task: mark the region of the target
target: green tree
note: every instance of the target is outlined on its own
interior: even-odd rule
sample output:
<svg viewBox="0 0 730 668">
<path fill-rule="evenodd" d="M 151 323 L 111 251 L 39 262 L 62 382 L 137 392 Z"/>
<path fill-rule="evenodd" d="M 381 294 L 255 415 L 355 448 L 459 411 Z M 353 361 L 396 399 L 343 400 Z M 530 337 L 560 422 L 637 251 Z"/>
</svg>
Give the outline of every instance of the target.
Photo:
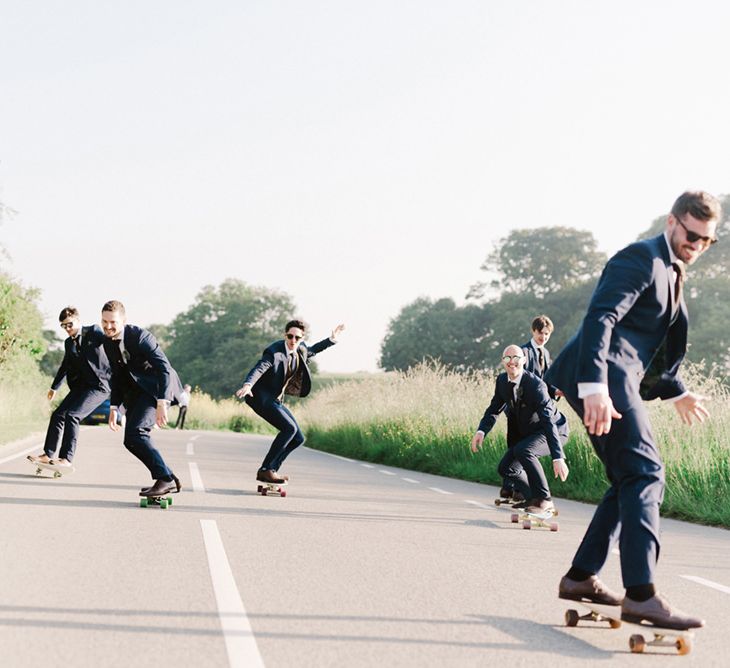
<svg viewBox="0 0 730 668">
<path fill-rule="evenodd" d="M 183 381 L 217 398 L 230 396 L 241 384 L 247 371 L 259 359 L 264 348 L 274 340 L 282 338 L 285 324 L 294 314 L 294 305 L 290 296 L 285 293 L 261 287 L 250 286 L 239 280 L 227 279 L 218 288 L 207 286 L 203 288 L 190 308 L 177 316 L 166 330 L 158 330 L 162 335 L 163 343 L 167 341 L 166 353 Z"/>
<path fill-rule="evenodd" d="M 42 332 L 42 317 L 36 303 L 38 295 L 37 290 L 25 288 L 0 272 L 0 369 L 5 379 L 11 374 L 11 370 L 16 370 L 20 373 L 27 368 L 28 363 L 36 364 L 46 350 L 46 344 Z"/>
<path fill-rule="evenodd" d="M 499 294 L 510 293 L 530 293 L 540 298 L 548 294 L 590 281 L 599 275 L 606 260 L 606 255 L 598 251 L 596 241 L 591 232 L 556 226 L 531 229 L 512 230 L 505 238 L 500 239 L 481 267 L 492 279 L 488 282 L 481 282 L 471 286 L 467 298 L 480 300 L 486 296 L 490 288 Z"/>
<path fill-rule="evenodd" d="M 45 354 L 39 359 L 39 365 L 41 372 L 52 377 L 56 374 L 60 366 L 64 356 L 64 352 L 63 341 L 57 337 L 55 330 L 45 330 L 41 331 L 47 347 Z"/>
</svg>

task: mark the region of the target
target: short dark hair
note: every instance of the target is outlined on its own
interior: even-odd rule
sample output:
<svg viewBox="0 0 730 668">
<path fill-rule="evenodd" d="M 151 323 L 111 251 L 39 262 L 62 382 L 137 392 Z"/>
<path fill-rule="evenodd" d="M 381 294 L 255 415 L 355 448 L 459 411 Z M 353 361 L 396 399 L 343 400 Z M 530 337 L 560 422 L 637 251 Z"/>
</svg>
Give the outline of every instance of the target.
<svg viewBox="0 0 730 668">
<path fill-rule="evenodd" d="M 104 304 L 102 308 L 102 312 L 118 312 L 122 314 L 122 315 L 126 315 L 125 307 L 120 301 L 116 300 L 109 300 Z"/>
<path fill-rule="evenodd" d="M 68 318 L 75 318 L 79 316 L 79 312 L 77 308 L 72 306 L 67 306 L 60 311 L 59 318 L 59 322 L 62 322 Z"/>
<path fill-rule="evenodd" d="M 539 315 L 533 319 L 531 326 L 531 331 L 537 331 L 542 332 L 546 327 L 550 332 L 554 331 L 554 326 L 551 320 L 548 316 L 544 315 Z"/>
<path fill-rule="evenodd" d="M 722 214 L 721 204 L 717 198 L 710 194 L 704 191 L 686 191 L 676 200 L 671 210 L 671 214 L 678 219 L 682 216 L 689 214 L 694 218 L 705 222 L 715 220 L 719 220 Z"/>
<path fill-rule="evenodd" d="M 299 319 L 294 319 L 287 322 L 284 332 L 288 332 L 292 327 L 295 327 L 301 329 L 303 333 L 306 331 L 306 324 L 303 320 Z"/>
</svg>

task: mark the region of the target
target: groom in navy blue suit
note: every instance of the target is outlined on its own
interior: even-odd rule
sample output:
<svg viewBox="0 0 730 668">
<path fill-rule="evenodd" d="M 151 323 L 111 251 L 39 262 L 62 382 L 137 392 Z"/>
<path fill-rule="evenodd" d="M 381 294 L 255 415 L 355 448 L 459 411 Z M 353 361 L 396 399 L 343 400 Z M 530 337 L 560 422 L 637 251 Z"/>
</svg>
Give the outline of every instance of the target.
<svg viewBox="0 0 730 668">
<path fill-rule="evenodd" d="M 263 356 L 247 375 L 243 385 L 236 393 L 237 397 L 243 399 L 256 413 L 279 431 L 257 473 L 257 481 L 283 484 L 289 476 L 280 476 L 277 471 L 291 452 L 302 444 L 305 438 L 290 410 L 281 401 L 285 394 L 302 397 L 307 396 L 311 389 L 311 377 L 307 362 L 311 357 L 335 344 L 338 336 L 344 329 L 344 325 L 338 325 L 332 332 L 330 337 L 308 347 L 304 341 L 306 324 L 300 320 L 291 320 L 285 326 L 285 339 L 274 342 L 264 351 Z"/>
<path fill-rule="evenodd" d="M 659 510 L 664 490 L 664 469 L 643 400 L 658 398 L 673 402 L 682 420 L 689 425 L 708 416 L 700 396 L 686 390 L 678 371 L 686 351 L 688 318 L 682 294 L 686 266 L 695 262 L 716 240 L 715 232 L 722 213 L 717 199 L 702 191 L 683 193 L 672 206 L 663 235 L 631 244 L 609 260 L 598 282 L 581 327 L 549 368 L 545 381 L 561 389 L 569 404 L 582 418 L 611 484 L 597 509 L 567 574 L 560 580 L 559 597 L 621 605 L 621 618 L 671 628 L 692 628 L 704 625 L 704 621 L 673 608 L 655 589 L 655 569 L 660 550 Z M 609 590 L 597 577 L 617 536 L 619 541 L 622 577 L 626 592 L 625 598 Z"/>
</svg>

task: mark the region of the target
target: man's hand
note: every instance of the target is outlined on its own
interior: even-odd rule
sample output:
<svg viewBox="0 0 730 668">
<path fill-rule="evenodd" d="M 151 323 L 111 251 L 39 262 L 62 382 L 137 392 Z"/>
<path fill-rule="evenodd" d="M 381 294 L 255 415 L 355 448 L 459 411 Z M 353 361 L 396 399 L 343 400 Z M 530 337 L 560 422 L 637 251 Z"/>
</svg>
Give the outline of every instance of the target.
<svg viewBox="0 0 730 668">
<path fill-rule="evenodd" d="M 555 477 L 564 482 L 567 478 L 569 474 L 569 469 L 567 465 L 564 460 L 553 460 L 553 469 Z"/>
<path fill-rule="evenodd" d="M 701 423 L 705 418 L 711 416 L 701 402 L 707 398 L 694 393 L 690 392 L 688 394 L 675 402 L 674 405 L 680 417 L 684 423 L 691 426 L 693 417 Z"/>
<path fill-rule="evenodd" d="M 340 333 L 345 330 L 345 325 L 343 324 L 339 324 L 333 329 L 331 333 L 330 338 L 333 342 L 336 341 Z"/>
<path fill-rule="evenodd" d="M 563 392 L 559 389 L 556 388 L 555 393 L 556 398 L 564 397 L 565 396 Z"/>
<path fill-rule="evenodd" d="M 247 396 L 253 396 L 252 390 L 252 386 L 249 384 L 244 384 L 240 389 L 236 391 L 236 395 L 239 399 L 243 399 Z"/>
<path fill-rule="evenodd" d="M 476 453 L 482 447 L 484 439 L 484 434 L 481 432 L 477 432 L 472 439 L 471 444 L 471 452 Z"/>
<path fill-rule="evenodd" d="M 52 401 L 56 394 L 56 391 L 52 389 L 50 389 L 47 394 L 47 399 L 50 401 Z"/>
<path fill-rule="evenodd" d="M 156 410 L 156 423 L 158 427 L 162 428 L 167 424 L 168 420 L 168 406 L 166 401 L 162 401 L 158 403 Z"/>
<path fill-rule="evenodd" d="M 583 420 L 584 424 L 588 429 L 589 434 L 599 436 L 608 433 L 611 427 L 611 423 L 612 419 L 621 419 L 622 415 L 615 410 L 612 401 L 608 395 L 598 393 L 587 396 L 583 399 L 584 411 L 584 416 Z"/>
<path fill-rule="evenodd" d="M 111 408 L 109 416 L 109 426 L 113 431 L 117 432 L 120 428 L 117 422 L 118 416 L 118 408 Z"/>
</svg>

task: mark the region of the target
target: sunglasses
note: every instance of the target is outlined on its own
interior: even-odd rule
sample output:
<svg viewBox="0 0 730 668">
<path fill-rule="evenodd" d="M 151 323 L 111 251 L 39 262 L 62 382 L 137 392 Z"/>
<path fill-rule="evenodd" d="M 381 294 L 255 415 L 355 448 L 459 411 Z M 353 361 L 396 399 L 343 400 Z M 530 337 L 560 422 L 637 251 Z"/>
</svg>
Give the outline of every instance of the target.
<svg viewBox="0 0 730 668">
<path fill-rule="evenodd" d="M 685 231 L 686 235 L 686 238 L 689 243 L 695 243 L 698 241 L 702 241 L 705 246 L 708 246 L 716 243 L 719 240 L 715 237 L 702 236 L 688 229 L 681 219 L 675 216 L 675 220 L 680 224 Z"/>
<path fill-rule="evenodd" d="M 506 363 L 508 363 L 515 360 L 523 359 L 525 357 L 522 355 L 506 355 L 502 357 L 502 361 Z"/>
<path fill-rule="evenodd" d="M 296 340 L 298 341 L 302 339 L 303 337 L 302 335 L 286 334 L 286 338 L 290 340 Z"/>
<path fill-rule="evenodd" d="M 74 323 L 72 322 L 68 322 L 66 323 L 62 323 L 61 322 L 60 327 L 66 330 L 68 330 L 73 329 L 74 325 Z"/>
</svg>

